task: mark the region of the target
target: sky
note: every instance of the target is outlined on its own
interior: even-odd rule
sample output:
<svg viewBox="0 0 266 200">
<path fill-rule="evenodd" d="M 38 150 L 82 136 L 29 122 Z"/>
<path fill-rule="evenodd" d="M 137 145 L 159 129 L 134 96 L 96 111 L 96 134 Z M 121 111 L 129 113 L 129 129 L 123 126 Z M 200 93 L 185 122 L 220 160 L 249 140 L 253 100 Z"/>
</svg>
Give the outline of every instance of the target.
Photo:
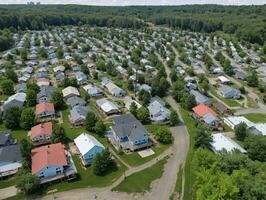
<svg viewBox="0 0 266 200">
<path fill-rule="evenodd" d="M 0 4 L 24 4 L 30 1 L 35 2 L 39 2 L 42 4 L 76 4 L 95 5 L 116 6 L 137 5 L 174 5 L 195 4 L 213 4 L 234 5 L 248 5 L 253 4 L 257 5 L 266 4 L 266 0 L 0 0 Z"/>
</svg>

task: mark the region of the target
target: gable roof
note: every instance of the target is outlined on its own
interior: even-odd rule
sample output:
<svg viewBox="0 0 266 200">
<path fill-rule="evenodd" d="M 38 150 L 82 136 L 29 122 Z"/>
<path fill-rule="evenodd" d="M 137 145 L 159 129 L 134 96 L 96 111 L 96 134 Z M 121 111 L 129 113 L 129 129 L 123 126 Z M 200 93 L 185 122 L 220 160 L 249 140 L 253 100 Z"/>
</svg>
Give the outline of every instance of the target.
<svg viewBox="0 0 266 200">
<path fill-rule="evenodd" d="M 50 165 L 67 165 L 67 160 L 65 150 L 65 146 L 61 143 L 55 143 L 57 144 L 53 144 L 39 147 L 35 148 L 31 151 L 32 159 L 32 174 L 36 174 L 37 173 L 45 167 L 49 166 Z"/>
<path fill-rule="evenodd" d="M 72 94 L 73 95 L 80 96 L 78 89 L 74 87 L 70 86 L 62 90 L 63 96 L 65 97 Z"/>
<path fill-rule="evenodd" d="M 134 141 L 135 139 L 143 136 L 143 134 L 147 134 L 148 136 L 148 133 L 146 129 L 131 113 L 128 113 L 123 115 L 114 117 L 113 120 L 115 124 L 112 128 L 118 137 L 128 137 L 132 139 Z"/>
<path fill-rule="evenodd" d="M 37 115 L 43 113 L 43 112 L 47 112 L 48 111 L 53 112 L 55 111 L 54 106 L 54 104 L 53 103 L 43 102 L 44 103 L 40 103 L 36 105 L 36 112 L 35 112 Z"/>
<path fill-rule="evenodd" d="M 8 145 L 10 146 L 1 147 L 0 150 L 0 161 L 5 162 L 14 162 L 19 161 L 20 163 L 21 159 L 20 149 L 19 145 Z"/>
<path fill-rule="evenodd" d="M 51 137 L 52 133 L 52 122 L 45 122 L 47 123 L 42 123 L 35 126 L 31 128 L 31 138 L 34 138 L 40 135 L 50 135 Z"/>
<path fill-rule="evenodd" d="M 82 134 L 78 136 L 78 137 L 74 139 L 74 141 L 79 150 L 79 152 L 83 155 L 84 155 L 94 147 L 96 146 L 100 147 L 104 149 L 105 148 L 97 139 L 90 135 L 85 133 L 82 133 Z"/>
<path fill-rule="evenodd" d="M 201 104 L 191 109 L 199 116 L 202 117 L 208 113 L 210 113 L 214 116 L 216 117 L 217 115 L 211 108 L 205 105 Z"/>
</svg>

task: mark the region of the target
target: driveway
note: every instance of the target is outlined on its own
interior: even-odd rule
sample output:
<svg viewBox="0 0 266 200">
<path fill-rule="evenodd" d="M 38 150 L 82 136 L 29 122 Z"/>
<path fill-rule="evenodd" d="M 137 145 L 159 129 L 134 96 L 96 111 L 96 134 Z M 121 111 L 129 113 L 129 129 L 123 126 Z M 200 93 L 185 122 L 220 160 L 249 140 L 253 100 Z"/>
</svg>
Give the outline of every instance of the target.
<svg viewBox="0 0 266 200">
<path fill-rule="evenodd" d="M 17 189 L 15 186 L 10 186 L 12 187 L 8 187 L 6 188 L 0 189 L 0 199 L 5 199 L 16 195 L 18 190 Z"/>
</svg>

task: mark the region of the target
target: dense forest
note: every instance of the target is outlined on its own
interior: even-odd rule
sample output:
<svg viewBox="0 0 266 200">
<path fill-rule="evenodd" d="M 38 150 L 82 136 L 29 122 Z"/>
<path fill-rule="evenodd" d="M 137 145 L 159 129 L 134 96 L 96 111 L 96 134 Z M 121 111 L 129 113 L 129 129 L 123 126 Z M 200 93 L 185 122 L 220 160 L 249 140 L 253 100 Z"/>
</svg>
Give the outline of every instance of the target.
<svg viewBox="0 0 266 200">
<path fill-rule="evenodd" d="M 263 44 L 266 39 L 266 5 L 260 6 L 232 6 L 210 5 L 195 5 L 173 6 L 139 6 L 117 7 L 109 7 L 70 5 L 0 5 L 0 29 L 6 28 L 25 29 L 43 29 L 49 26 L 66 25 L 78 25 L 87 24 L 95 26 L 108 26 L 126 28 L 142 28 L 148 24 L 144 22 L 151 22 L 157 25 L 167 25 L 174 28 L 208 33 L 218 31 L 224 31 L 225 33 L 234 34 L 240 39 L 253 43 Z"/>
</svg>

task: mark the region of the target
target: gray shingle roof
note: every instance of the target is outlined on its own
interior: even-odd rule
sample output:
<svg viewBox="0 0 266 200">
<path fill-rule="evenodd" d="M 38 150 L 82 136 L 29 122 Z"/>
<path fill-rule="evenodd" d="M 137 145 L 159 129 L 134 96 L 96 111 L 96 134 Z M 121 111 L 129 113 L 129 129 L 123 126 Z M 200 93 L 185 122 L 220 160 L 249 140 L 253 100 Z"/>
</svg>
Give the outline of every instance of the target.
<svg viewBox="0 0 266 200">
<path fill-rule="evenodd" d="M 0 161 L 5 162 L 12 162 L 21 161 L 21 157 L 19 145 L 10 145 L 8 146 L 7 146 L 0 148 Z"/>
</svg>

